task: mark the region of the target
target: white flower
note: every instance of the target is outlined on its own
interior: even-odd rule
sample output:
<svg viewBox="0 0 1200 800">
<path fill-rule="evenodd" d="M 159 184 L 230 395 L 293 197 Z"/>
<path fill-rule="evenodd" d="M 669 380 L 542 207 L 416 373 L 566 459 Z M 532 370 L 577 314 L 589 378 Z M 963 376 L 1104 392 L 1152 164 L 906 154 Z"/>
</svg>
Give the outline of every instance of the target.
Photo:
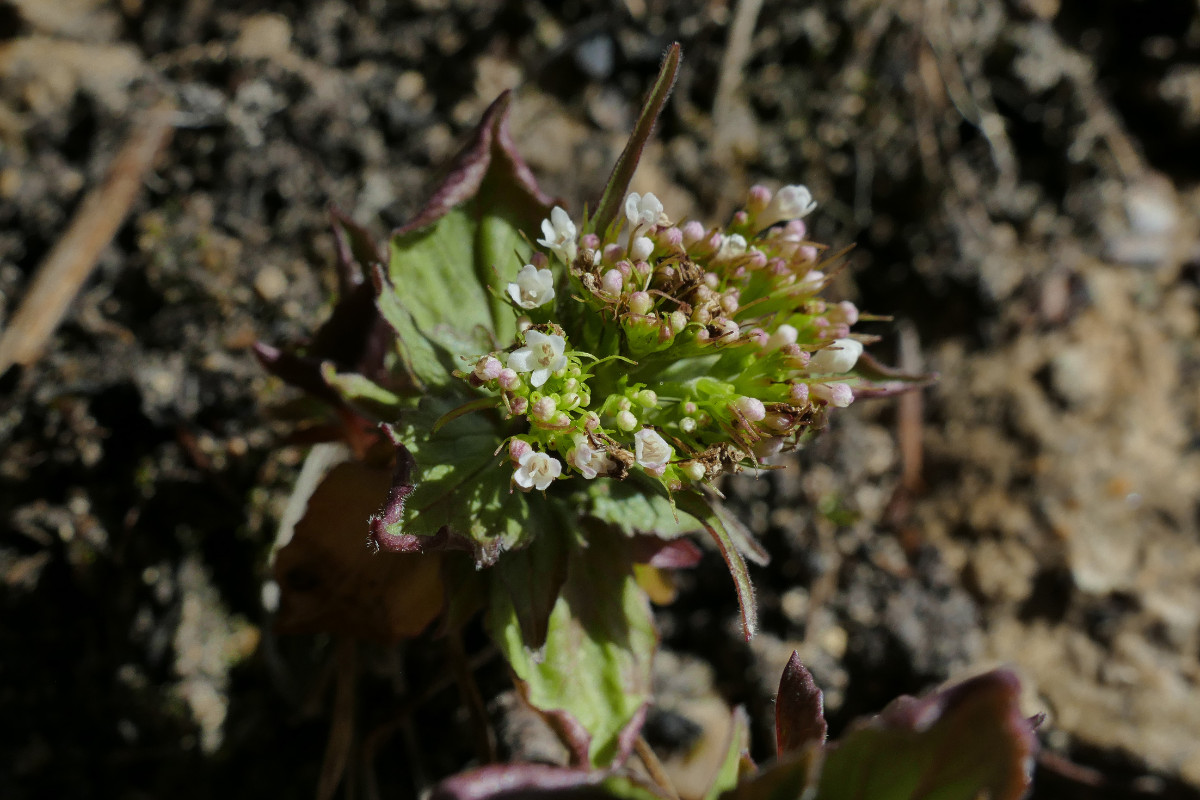
<svg viewBox="0 0 1200 800">
<path fill-rule="evenodd" d="M 540 491 L 547 489 L 551 484 L 562 472 L 562 465 L 558 460 L 545 453 L 530 450 L 525 452 L 520 456 L 517 467 L 514 473 L 514 481 L 521 487 L 525 489 L 535 488 Z"/>
<path fill-rule="evenodd" d="M 835 340 L 831 346 L 820 350 L 814 353 L 809 363 L 810 372 L 822 374 L 838 374 L 847 372 L 853 368 L 863 351 L 863 344 L 853 339 L 844 338 Z"/>
<path fill-rule="evenodd" d="M 790 185 L 782 188 L 774 196 L 766 208 L 756 220 L 756 226 L 761 230 L 780 222 L 800 219 L 811 213 L 817 206 L 808 188 L 802 185 Z"/>
<path fill-rule="evenodd" d="M 625 213 L 630 222 L 635 226 L 646 227 L 659 224 L 664 209 L 663 205 L 653 193 L 647 193 L 643 196 L 635 192 L 629 194 L 625 203 Z"/>
<path fill-rule="evenodd" d="M 567 359 L 564 354 L 565 340 L 562 336 L 555 334 L 546 334 L 530 329 L 525 334 L 525 346 L 513 352 L 508 359 L 508 367 L 520 373 L 531 372 L 530 382 L 533 387 L 540 387 L 547 381 L 550 375 L 567 367 Z"/>
<path fill-rule="evenodd" d="M 565 263 L 570 264 L 574 261 L 577 251 L 577 245 L 576 241 L 577 229 L 567 212 L 563 208 L 556 206 L 551 211 L 550 218 L 543 220 L 541 224 L 543 239 L 537 240 L 539 244 L 551 250 Z"/>
<path fill-rule="evenodd" d="M 654 430 L 647 428 L 643 428 L 635 434 L 635 456 L 637 463 L 651 473 L 660 475 L 673 455 L 673 448 Z"/>
<path fill-rule="evenodd" d="M 527 264 L 518 272 L 516 281 L 508 284 L 507 289 L 508 294 L 516 304 L 522 308 L 531 309 L 541 306 L 553 299 L 555 295 L 553 275 L 549 269 L 539 269 L 531 264 Z"/>
<path fill-rule="evenodd" d="M 798 330 L 793 326 L 785 323 L 778 326 L 777 330 L 766 340 L 765 349 L 772 350 L 791 344 L 795 344 L 798 339 Z"/>
<path fill-rule="evenodd" d="M 717 259 L 730 259 L 747 253 L 747 242 L 745 238 L 739 234 L 733 234 L 724 238 L 717 254 Z"/>
<path fill-rule="evenodd" d="M 608 473 L 614 465 L 613 461 L 603 448 L 593 448 L 586 436 L 578 436 L 574 438 L 575 446 L 568 455 L 569 462 L 589 481 L 600 475 Z"/>
</svg>

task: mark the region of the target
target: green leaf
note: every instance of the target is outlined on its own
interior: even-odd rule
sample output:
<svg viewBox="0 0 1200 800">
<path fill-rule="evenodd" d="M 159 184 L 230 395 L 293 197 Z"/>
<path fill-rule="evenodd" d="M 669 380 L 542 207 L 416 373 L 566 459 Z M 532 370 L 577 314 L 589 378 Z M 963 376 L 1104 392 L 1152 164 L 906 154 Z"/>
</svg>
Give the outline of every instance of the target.
<svg viewBox="0 0 1200 800">
<path fill-rule="evenodd" d="M 818 786 L 817 800 L 973 800 L 982 796 L 994 800 L 1018 800 L 1030 786 L 1028 772 L 1037 743 L 1031 726 L 1018 710 L 1019 682 L 1009 671 L 994 671 L 919 700 L 905 696 L 891 703 L 878 717 L 855 725 L 836 745 L 829 746 Z"/>
<path fill-rule="evenodd" d="M 753 635 L 757 625 L 756 599 L 746 563 L 724 523 L 701 496 L 687 492 L 681 492 L 675 496 L 676 505 L 700 521 L 717 545 L 734 580 L 740 608 L 744 635 L 748 642 Z"/>
<path fill-rule="evenodd" d="M 619 481 L 590 481 L 586 503 L 590 502 L 589 513 L 602 521 L 615 525 L 627 535 L 638 533 L 651 533 L 662 539 L 671 539 L 700 529 L 702 524 L 689 514 L 676 510 L 669 499 L 656 491 L 654 487 L 641 485 L 633 480 Z"/>
<path fill-rule="evenodd" d="M 572 747 L 578 759 L 599 768 L 627 757 L 651 693 L 651 659 L 657 640 L 648 603 L 632 576 L 631 541 L 607 526 L 592 525 L 587 531 L 587 547 L 571 547 L 566 580 L 551 615 L 544 648 L 538 653 L 525 646 L 516 606 L 504 592 L 495 596 L 488 617 L 489 630 L 507 658 L 529 702 L 548 717 Z"/>
<path fill-rule="evenodd" d="M 450 352 L 427 338 L 417 326 L 412 316 L 399 298 L 399 293 L 388 281 L 382 269 L 377 267 L 373 275 L 376 291 L 376 307 L 397 335 L 396 347 L 403 366 L 419 390 L 424 391 L 441 388 L 459 382 L 452 373 L 456 366 Z"/>
<path fill-rule="evenodd" d="M 586 227 L 587 231 L 603 234 L 617 218 L 646 143 L 674 85 L 681 58 L 681 46 L 673 42 L 664 56 L 658 76 L 645 101 L 633 131 L 610 176 L 596 210 L 596 214 Z"/>
<path fill-rule="evenodd" d="M 431 433 L 434 423 L 455 405 L 451 400 L 427 398 L 394 429 L 394 436 L 411 454 L 416 466 L 409 480 L 412 490 L 403 494 L 399 514 L 381 514 L 387 521 L 384 530 L 390 536 L 408 535 L 431 538 L 446 529 L 473 542 L 477 561 L 481 566 L 492 564 L 502 551 L 523 547 L 539 531 L 523 493 L 511 491 L 511 470 L 494 452 L 502 438 L 491 415 L 479 413 L 454 418 L 435 433 Z"/>
<path fill-rule="evenodd" d="M 735 710 L 725 755 L 709 788 L 705 795 L 705 800 L 716 800 L 725 792 L 736 787 L 744 767 L 750 763 L 749 752 L 750 740 L 749 719 L 744 708 L 739 705 Z"/>
<path fill-rule="evenodd" d="M 357 373 L 339 373 L 332 362 L 323 362 L 321 366 L 321 374 L 327 385 L 339 394 L 344 401 L 357 411 L 370 419 L 387 422 L 395 420 L 404 404 L 404 399 Z"/>
<path fill-rule="evenodd" d="M 561 524 L 554 526 L 543 524 L 540 536 L 528 547 L 516 552 L 507 554 L 495 565 L 492 583 L 493 602 L 510 604 L 520 628 L 524 645 L 531 650 L 538 650 L 545 644 L 550 618 L 566 576 L 568 547 L 573 546 Z M 545 513 L 543 522 L 549 522 L 550 515 Z M 550 501 L 545 501 L 540 507 L 548 505 Z"/>
</svg>

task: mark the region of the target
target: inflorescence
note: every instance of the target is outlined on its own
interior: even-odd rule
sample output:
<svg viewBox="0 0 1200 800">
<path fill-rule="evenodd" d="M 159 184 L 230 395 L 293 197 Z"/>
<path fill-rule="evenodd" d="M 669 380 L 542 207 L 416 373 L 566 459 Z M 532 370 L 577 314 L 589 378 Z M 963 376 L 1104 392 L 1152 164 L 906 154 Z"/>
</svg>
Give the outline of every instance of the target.
<svg viewBox="0 0 1200 800">
<path fill-rule="evenodd" d="M 830 407 L 845 407 L 855 399 L 849 376 L 864 347 L 849 331 L 860 315 L 852 302 L 828 303 L 818 296 L 827 283 L 821 246 L 807 240 L 804 219 L 817 206 L 805 186 L 787 186 L 777 192 L 756 185 L 724 231 L 695 222 L 673 223 L 654 194 L 629 194 L 622 217 L 602 235 L 580 232 L 566 211 L 556 206 L 543 224 L 539 247 L 503 293 L 518 315 L 518 340 L 510 347 L 483 355 L 461 377 L 493 396 L 503 417 L 524 422 L 508 440 L 515 487 L 541 491 L 565 477 L 625 479 L 637 470 L 674 490 L 708 481 L 795 446 Z"/>
</svg>

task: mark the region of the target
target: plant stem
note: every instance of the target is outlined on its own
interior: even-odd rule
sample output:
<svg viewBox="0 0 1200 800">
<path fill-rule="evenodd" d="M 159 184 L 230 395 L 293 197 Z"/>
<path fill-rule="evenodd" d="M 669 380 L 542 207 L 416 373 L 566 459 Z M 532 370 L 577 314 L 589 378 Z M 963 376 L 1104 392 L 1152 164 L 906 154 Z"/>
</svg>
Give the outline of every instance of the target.
<svg viewBox="0 0 1200 800">
<path fill-rule="evenodd" d="M 639 735 L 635 742 L 635 751 L 653 780 L 666 794 L 672 800 L 681 800 L 670 778 L 662 764 L 644 737 Z"/>
</svg>

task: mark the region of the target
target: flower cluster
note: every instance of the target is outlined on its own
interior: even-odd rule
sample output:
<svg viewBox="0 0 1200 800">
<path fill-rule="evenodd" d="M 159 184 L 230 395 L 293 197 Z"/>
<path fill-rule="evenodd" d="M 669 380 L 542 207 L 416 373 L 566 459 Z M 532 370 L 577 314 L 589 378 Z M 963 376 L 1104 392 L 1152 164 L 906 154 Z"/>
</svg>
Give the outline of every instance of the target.
<svg viewBox="0 0 1200 800">
<path fill-rule="evenodd" d="M 623 478 L 638 470 L 673 490 L 714 479 L 796 445 L 829 407 L 845 407 L 854 399 L 851 373 L 864 347 L 850 332 L 860 314 L 852 302 L 828 303 L 818 296 L 829 279 L 823 270 L 823 247 L 807 239 L 804 219 L 817 205 L 804 186 L 788 186 L 776 192 L 756 186 L 725 229 L 708 228 L 696 221 L 673 223 L 655 194 L 629 194 L 621 217 L 604 231 L 590 232 L 557 206 L 542 224 L 541 247 L 503 291 L 519 316 L 517 341 L 507 348 L 482 355 L 462 378 L 494 397 L 503 416 L 519 423 L 508 443 L 517 488 L 543 490 L 562 477 Z"/>
</svg>

